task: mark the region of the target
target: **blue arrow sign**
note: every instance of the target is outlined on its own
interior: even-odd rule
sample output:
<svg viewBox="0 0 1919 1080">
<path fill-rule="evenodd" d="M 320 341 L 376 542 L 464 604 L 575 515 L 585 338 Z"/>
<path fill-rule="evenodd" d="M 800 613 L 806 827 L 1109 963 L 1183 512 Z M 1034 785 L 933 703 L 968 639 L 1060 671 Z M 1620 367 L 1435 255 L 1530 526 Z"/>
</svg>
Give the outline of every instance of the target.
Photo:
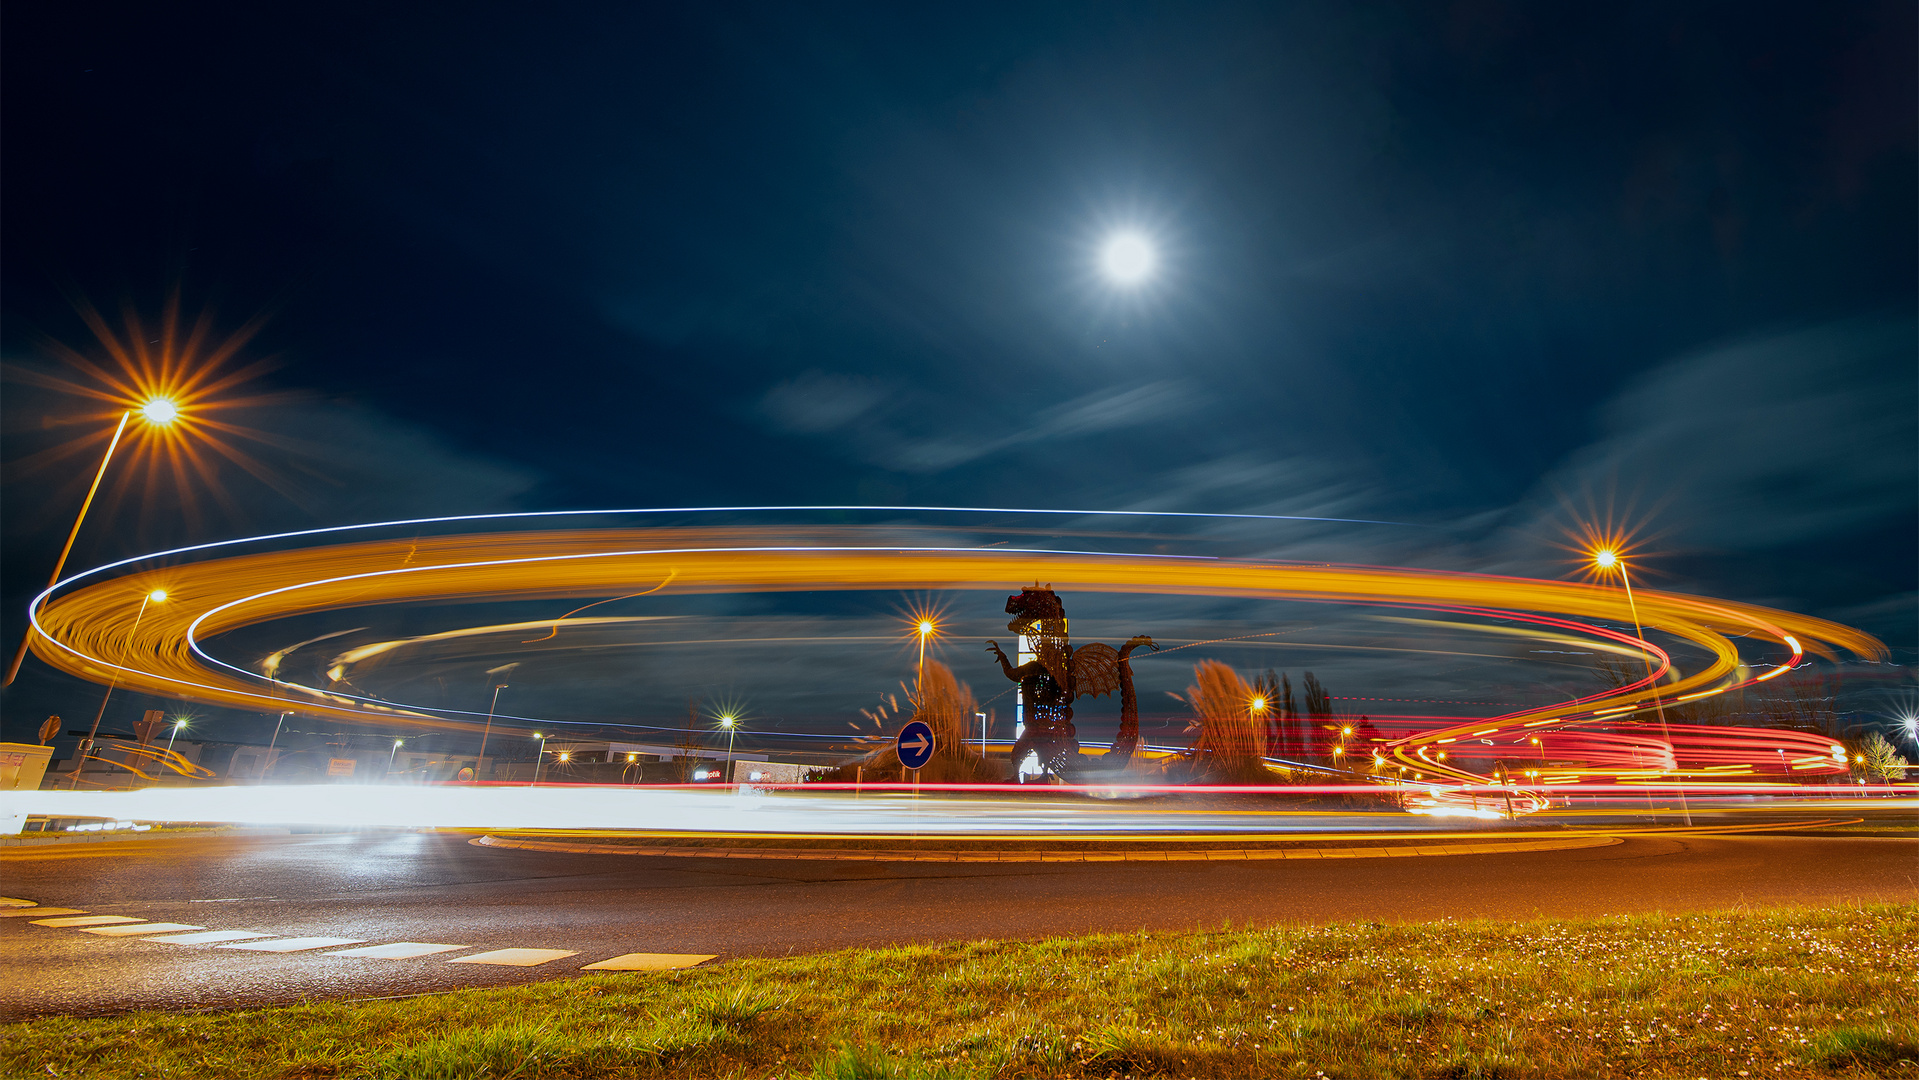
<svg viewBox="0 0 1919 1080">
<path fill-rule="evenodd" d="M 935 736 L 929 725 L 922 721 L 912 721 L 902 728 L 897 739 L 896 750 L 900 761 L 905 768 L 917 770 L 927 764 L 932 758 L 935 747 Z"/>
</svg>

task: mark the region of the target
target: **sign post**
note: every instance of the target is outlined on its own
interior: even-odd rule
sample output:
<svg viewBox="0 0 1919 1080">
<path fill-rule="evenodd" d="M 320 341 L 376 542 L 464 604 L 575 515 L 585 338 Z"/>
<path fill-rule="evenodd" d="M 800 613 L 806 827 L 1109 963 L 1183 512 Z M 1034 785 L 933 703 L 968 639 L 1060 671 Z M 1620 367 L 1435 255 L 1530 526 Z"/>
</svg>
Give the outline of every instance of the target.
<svg viewBox="0 0 1919 1080">
<path fill-rule="evenodd" d="M 896 752 L 903 767 L 913 771 L 914 792 L 917 796 L 919 770 L 933 758 L 937 741 L 930 726 L 923 721 L 914 720 L 901 729 L 896 741 Z"/>
</svg>

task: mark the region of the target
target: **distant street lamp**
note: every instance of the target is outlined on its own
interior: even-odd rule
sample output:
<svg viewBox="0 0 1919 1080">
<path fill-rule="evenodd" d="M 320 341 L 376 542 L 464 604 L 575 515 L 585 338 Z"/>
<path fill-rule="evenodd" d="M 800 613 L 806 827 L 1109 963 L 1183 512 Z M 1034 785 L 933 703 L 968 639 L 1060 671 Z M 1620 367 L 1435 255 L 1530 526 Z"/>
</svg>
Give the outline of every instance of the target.
<svg viewBox="0 0 1919 1080">
<path fill-rule="evenodd" d="M 73 777 L 70 783 L 70 789 L 77 789 L 84 763 L 94 746 L 98 730 L 112 693 L 117 686 L 120 670 L 116 664 L 99 709 L 87 735 L 77 747 Z M 150 603 L 166 602 L 167 594 L 163 589 L 155 589 L 145 595 L 128 635 L 130 641 L 137 630 L 145 611 Z"/>
<path fill-rule="evenodd" d="M 733 715 L 725 715 L 720 718 L 720 725 L 728 731 L 729 739 L 725 770 L 722 775 L 725 782 L 731 782 L 732 775 L 731 769 L 737 721 Z"/>
<path fill-rule="evenodd" d="M 540 778 L 544 757 L 544 744 L 546 740 L 546 736 L 539 732 L 533 732 L 532 737 L 539 740 L 539 746 L 536 752 L 536 770 L 531 786 L 536 786 Z"/>
<path fill-rule="evenodd" d="M 179 405 L 170 397 L 153 395 L 136 407 L 123 411 L 48 582 L 48 589 L 58 583 L 66 561 L 114 453 L 129 422 L 137 413 L 147 425 L 164 428 L 172 425 L 180 415 Z M 30 621 L 27 633 L 11 662 L 0 686 L 10 685 L 15 679 L 37 630 Z"/>
<path fill-rule="evenodd" d="M 486 747 L 490 733 L 490 728 L 495 712 L 499 693 L 510 684 L 500 683 L 493 686 L 493 693 L 479 751 L 475 765 L 476 779 L 480 769 L 484 768 Z"/>
<path fill-rule="evenodd" d="M 183 717 L 181 718 L 176 718 L 167 748 L 168 754 L 172 753 L 174 742 L 179 732 L 188 726 L 188 720 Z"/>
<path fill-rule="evenodd" d="M 917 671 L 918 687 L 924 707 L 924 662 L 926 645 L 928 637 L 934 633 L 936 626 L 931 619 L 922 619 L 917 623 L 918 643 L 918 660 Z"/>
<path fill-rule="evenodd" d="M 389 763 L 387 774 L 389 778 L 393 768 L 394 760 L 397 754 L 397 750 L 403 745 L 403 740 L 397 738 L 393 743 L 392 749 L 390 750 Z"/>
<path fill-rule="evenodd" d="M 278 714 L 275 730 L 266 753 L 262 759 L 261 774 L 263 779 L 271 767 L 274 754 L 277 744 L 277 738 L 281 731 L 285 716 L 289 714 L 284 711 Z"/>
<path fill-rule="evenodd" d="M 1645 635 L 1638 615 L 1625 560 L 1619 553 L 1609 548 L 1602 548 L 1592 554 L 1594 564 L 1603 573 L 1618 572 L 1622 581 L 1635 627 L 1636 636 L 1643 642 Z M 1656 712 L 1661 725 L 1662 737 L 1674 755 L 1675 771 L 1678 763 L 1658 690 L 1649 653 L 1642 653 L 1648 674 Z M 1683 780 L 1675 786 L 1681 804 L 1684 823 L 1690 827 L 1692 823 Z"/>
</svg>

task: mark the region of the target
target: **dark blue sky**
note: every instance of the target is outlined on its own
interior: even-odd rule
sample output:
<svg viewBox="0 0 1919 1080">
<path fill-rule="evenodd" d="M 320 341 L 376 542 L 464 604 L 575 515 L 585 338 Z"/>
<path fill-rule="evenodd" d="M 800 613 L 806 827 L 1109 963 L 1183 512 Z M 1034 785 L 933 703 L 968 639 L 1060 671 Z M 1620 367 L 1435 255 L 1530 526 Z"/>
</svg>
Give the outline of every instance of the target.
<svg viewBox="0 0 1919 1080">
<path fill-rule="evenodd" d="M 247 354 L 281 359 L 266 385 L 305 395 L 242 420 L 305 446 L 255 446 L 287 492 L 226 475 L 231 504 L 190 518 L 123 500 L 88 526 L 76 568 L 173 541 L 425 512 L 725 503 L 862 502 L 1308 513 L 1422 522 L 1436 539 L 1274 538 L 1271 553 L 1552 573 L 1567 503 L 1617 498 L 1657 533 L 1672 586 L 1809 610 L 1915 645 L 1915 17 L 1910 3 L 1807 4 L 699 5 L 12 5 L 5 18 L 0 283 L 6 361 L 45 369 L 44 337 L 86 346 L 70 297 L 156 309 L 171 286 L 233 327 L 272 311 Z M 80 466 L 7 475 L 4 585 L 9 648 L 25 598 L 48 570 L 85 480 Z M 1144 230 L 1163 246 L 1164 272 L 1136 293 L 1113 291 L 1091 269 L 1099 240 L 1119 226 Z M 59 398 L 10 382 L 4 416 L 8 463 L 70 436 Z M 52 692 L 6 699 L 9 734 Z"/>
</svg>

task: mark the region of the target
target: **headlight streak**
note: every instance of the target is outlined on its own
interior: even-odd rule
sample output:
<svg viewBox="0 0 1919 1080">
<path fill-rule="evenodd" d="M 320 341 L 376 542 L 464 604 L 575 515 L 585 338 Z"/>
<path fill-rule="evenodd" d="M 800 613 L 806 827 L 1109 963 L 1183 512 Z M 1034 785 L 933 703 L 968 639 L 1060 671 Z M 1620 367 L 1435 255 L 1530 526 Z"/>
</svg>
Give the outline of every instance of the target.
<svg viewBox="0 0 1919 1080">
<path fill-rule="evenodd" d="M 1104 592 L 1248 597 L 1398 607 L 1555 628 L 1608 651 L 1633 652 L 1656 661 L 1651 675 L 1624 687 L 1551 706 L 1469 718 L 1385 742 L 1384 751 L 1432 776 L 1425 789 L 1478 785 L 1487 779 L 1430 756 L 1426 749 L 1510 731 L 1555 731 L 1555 750 L 1583 749 L 1565 740 L 1565 726 L 1615 719 L 1655 707 L 1648 690 L 1670 674 L 1676 681 L 1656 693 L 1666 703 L 1695 700 L 1775 677 L 1801 660 L 1807 647 L 1829 657 L 1835 648 L 1877 659 L 1884 647 L 1866 634 L 1822 620 L 1752 606 L 1656 592 L 1640 592 L 1645 622 L 1714 656 L 1707 668 L 1681 678 L 1663 648 L 1629 634 L 1544 612 L 1617 622 L 1626 614 L 1623 599 L 1604 586 L 1419 570 L 1031 548 L 873 545 L 656 544 L 659 540 L 728 539 L 724 529 L 602 530 L 439 536 L 227 557 L 73 587 L 78 583 L 133 564 L 254 542 L 408 524 L 592 514 L 697 512 L 691 509 L 478 515 L 327 528 L 193 546 L 113 563 L 75 575 L 37 595 L 29 612 L 40 635 L 34 649 L 53 666 L 90 679 L 120 675 L 133 690 L 276 711 L 298 699 L 301 711 L 340 718 L 458 727 L 477 710 L 420 709 L 251 672 L 209 654 L 201 639 L 276 618 L 374 603 L 479 598 L 507 600 L 600 595 L 670 576 L 674 593 L 797 591 L 996 589 L 1035 573 L 1068 587 Z M 1630 764 L 1662 784 L 1675 782 L 1671 745 L 1633 747 L 1630 760 L 1605 761 L 1608 735 L 1585 733 L 1586 767 L 1543 766 L 1527 773 L 1529 789 Z M 1791 660 L 1754 679 L 1726 634 L 1759 635 L 1791 649 Z M 167 612 L 130 641 L 119 629 L 129 601 L 162 582 L 173 595 Z M 1030 511 L 1040 513 L 1149 517 L 1122 511 Z M 1463 625 L 1493 633 L 1526 634 L 1524 628 Z M 1765 748 L 1804 756 L 1810 748 L 1780 743 Z M 1263 515 L 1170 515 L 1293 520 Z M 327 574 L 357 565 L 381 568 Z M 962 508 L 837 508 L 958 510 Z"/>
</svg>

